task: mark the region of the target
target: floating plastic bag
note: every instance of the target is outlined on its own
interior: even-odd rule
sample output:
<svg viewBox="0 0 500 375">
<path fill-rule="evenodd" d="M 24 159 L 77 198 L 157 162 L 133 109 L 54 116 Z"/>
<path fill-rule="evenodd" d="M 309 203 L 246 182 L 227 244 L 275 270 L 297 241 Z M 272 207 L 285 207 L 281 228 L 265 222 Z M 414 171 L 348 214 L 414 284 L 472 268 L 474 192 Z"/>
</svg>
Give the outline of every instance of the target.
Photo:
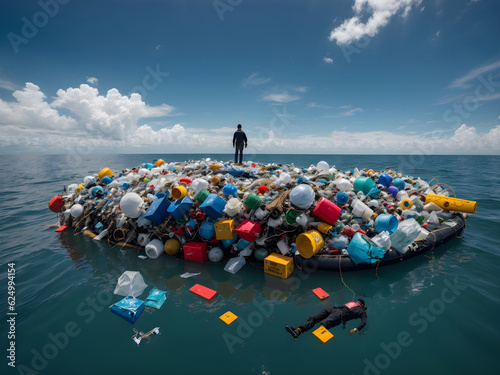
<svg viewBox="0 0 500 375">
<path fill-rule="evenodd" d="M 408 246 L 419 236 L 421 228 L 418 222 L 415 219 L 411 218 L 410 219 L 404 220 L 400 222 L 397 231 L 391 235 L 391 246 L 400 253 L 403 254 L 408 251 Z"/>
<path fill-rule="evenodd" d="M 126 271 L 119 277 L 117 285 L 114 291 L 114 294 L 125 296 L 129 296 L 136 297 L 142 294 L 145 288 L 147 287 L 140 272 L 134 271 Z"/>
<path fill-rule="evenodd" d="M 145 301 L 145 305 L 155 307 L 156 309 L 160 309 L 166 299 L 166 292 L 158 289 L 155 286 L 150 292 L 148 296 Z"/>
<path fill-rule="evenodd" d="M 391 244 L 390 235 L 388 231 L 383 231 L 372 238 L 372 241 L 376 243 L 377 245 L 381 247 L 386 251 L 391 247 Z"/>
<path fill-rule="evenodd" d="M 230 273 L 235 274 L 246 264 L 246 261 L 244 257 L 237 256 L 239 257 L 232 258 L 229 260 L 224 268 L 224 270 Z"/>
</svg>

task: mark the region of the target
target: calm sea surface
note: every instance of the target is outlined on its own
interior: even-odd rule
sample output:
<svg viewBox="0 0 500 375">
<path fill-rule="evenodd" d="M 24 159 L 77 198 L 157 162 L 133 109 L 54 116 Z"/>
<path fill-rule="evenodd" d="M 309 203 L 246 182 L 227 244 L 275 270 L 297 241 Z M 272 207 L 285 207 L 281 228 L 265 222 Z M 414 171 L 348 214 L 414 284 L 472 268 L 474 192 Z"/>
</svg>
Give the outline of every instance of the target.
<svg viewBox="0 0 500 375">
<path fill-rule="evenodd" d="M 352 292 L 344 285 L 339 274 L 320 271 L 307 275 L 297 272 L 286 281 L 264 274 L 261 264 L 247 265 L 235 275 L 225 272 L 222 265 L 198 264 L 163 256 L 156 260 L 140 260 L 136 249 L 113 247 L 67 230 L 60 234 L 53 232 L 58 217 L 47 208 L 48 201 L 66 186 L 106 167 L 116 170 L 134 167 L 157 158 L 167 161 L 181 161 L 206 157 L 228 161 L 231 155 L 76 155 L 1 156 L 0 181 L 0 315 L 2 320 L 0 338 L 2 374 L 273 374 L 500 374 L 500 156 L 259 155 L 251 157 L 254 161 L 288 163 L 304 168 L 323 159 L 338 169 L 371 168 L 378 170 L 391 166 L 398 171 L 429 181 L 434 178 L 451 186 L 458 197 L 478 201 L 477 213 L 469 218 L 463 238 L 453 240 L 430 253 L 395 265 L 374 270 L 343 274 L 344 281 L 368 306 L 368 322 L 362 334 L 346 335 L 356 322 L 331 329 L 335 337 L 324 345 L 309 332 L 295 341 L 284 331 L 284 325 L 298 325 L 310 315 L 334 304 L 340 305 L 352 300 Z M 149 286 L 140 298 L 145 299 L 152 286 L 168 291 L 168 298 L 159 311 L 148 307 L 133 326 L 110 312 L 108 307 L 122 298 L 112 294 L 118 278 L 126 270 L 140 271 Z M 15 340 L 9 340 L 7 273 L 10 263 L 15 263 Z M 220 292 L 214 302 L 208 303 L 190 293 L 189 289 L 196 282 Z M 162 334 L 137 346 L 131 339 L 133 328 L 146 332 L 158 325 Z M 228 327 L 218 317 L 229 310 L 240 318 Z M 326 301 L 319 301 L 310 290 L 319 286 L 331 295 Z M 15 369 L 8 366 L 9 341 L 15 341 Z M 185 272 L 202 272 L 198 277 L 183 280 L 179 275 Z"/>
</svg>

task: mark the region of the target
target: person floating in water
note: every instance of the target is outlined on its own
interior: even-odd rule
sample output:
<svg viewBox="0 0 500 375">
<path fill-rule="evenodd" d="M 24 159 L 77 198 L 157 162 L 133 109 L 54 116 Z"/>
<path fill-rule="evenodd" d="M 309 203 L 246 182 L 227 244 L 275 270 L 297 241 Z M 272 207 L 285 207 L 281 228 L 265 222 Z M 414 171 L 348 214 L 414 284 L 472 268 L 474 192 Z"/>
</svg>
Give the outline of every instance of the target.
<svg viewBox="0 0 500 375">
<path fill-rule="evenodd" d="M 238 130 L 234 133 L 233 138 L 233 147 L 235 147 L 235 163 L 242 163 L 243 153 L 243 149 L 247 147 L 247 138 L 245 132 L 241 130 L 242 126 L 241 124 L 238 124 L 237 127 Z M 239 154 L 239 162 L 238 159 L 238 152 Z"/>
<path fill-rule="evenodd" d="M 334 307 L 325 309 L 318 313 L 310 316 L 307 321 L 298 327 L 288 326 L 285 327 L 286 331 L 290 333 L 295 340 L 303 333 L 309 330 L 319 323 L 327 329 L 332 328 L 348 321 L 360 318 L 361 320 L 360 324 L 355 328 L 349 331 L 349 335 L 353 335 L 354 333 L 359 331 L 365 326 L 367 318 L 366 309 L 364 300 L 361 298 L 356 302 L 350 302 L 340 307 Z"/>
</svg>

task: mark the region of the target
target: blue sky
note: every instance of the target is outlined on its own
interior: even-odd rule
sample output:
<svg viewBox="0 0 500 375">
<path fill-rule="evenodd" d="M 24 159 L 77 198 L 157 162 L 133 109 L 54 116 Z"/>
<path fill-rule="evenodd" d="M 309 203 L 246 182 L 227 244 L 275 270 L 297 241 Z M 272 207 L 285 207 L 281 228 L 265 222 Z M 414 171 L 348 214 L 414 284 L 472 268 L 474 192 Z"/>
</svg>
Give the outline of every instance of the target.
<svg viewBox="0 0 500 375">
<path fill-rule="evenodd" d="M 249 138 L 249 153 L 403 153 L 500 154 L 500 2 L 492 0 L 340 0 L 336 1 L 254 0 L 177 1 L 123 0 L 110 1 L 50 0 L 16 2 L 0 0 L 0 153 L 73 152 L 78 149 L 118 152 L 232 152 L 231 139 L 237 124 L 241 123 Z"/>
</svg>

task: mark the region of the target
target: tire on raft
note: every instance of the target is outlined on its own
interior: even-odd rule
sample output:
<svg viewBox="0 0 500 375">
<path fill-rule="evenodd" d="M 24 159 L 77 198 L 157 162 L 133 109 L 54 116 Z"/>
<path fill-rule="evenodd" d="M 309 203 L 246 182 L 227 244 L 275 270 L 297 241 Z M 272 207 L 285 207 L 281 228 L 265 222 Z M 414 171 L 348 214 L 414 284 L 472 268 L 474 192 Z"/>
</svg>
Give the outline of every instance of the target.
<svg viewBox="0 0 500 375">
<path fill-rule="evenodd" d="M 429 233 L 426 239 L 413 242 L 410 246 L 410 248 L 404 255 L 391 248 L 387 251 L 382 259 L 374 263 L 365 263 L 355 264 L 348 255 L 317 255 L 308 259 L 298 255 L 295 256 L 295 263 L 298 268 L 305 271 L 320 270 L 339 272 L 340 271 L 355 271 L 371 269 L 396 263 L 425 253 L 436 248 L 452 239 L 461 235 L 465 227 L 465 218 L 459 213 L 455 213 L 451 218 Z"/>
</svg>

